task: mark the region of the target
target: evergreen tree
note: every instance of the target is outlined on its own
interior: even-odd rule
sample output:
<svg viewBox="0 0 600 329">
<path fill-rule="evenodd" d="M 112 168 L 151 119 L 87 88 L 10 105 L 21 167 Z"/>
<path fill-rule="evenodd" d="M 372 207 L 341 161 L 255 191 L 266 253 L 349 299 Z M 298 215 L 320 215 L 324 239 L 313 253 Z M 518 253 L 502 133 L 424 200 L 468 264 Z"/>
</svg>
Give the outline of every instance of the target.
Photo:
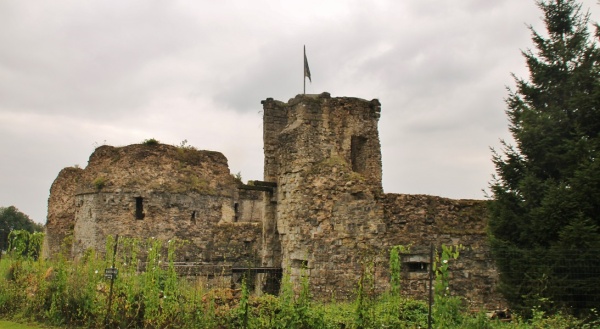
<svg viewBox="0 0 600 329">
<path fill-rule="evenodd" d="M 31 233 L 43 231 L 43 226 L 32 221 L 29 216 L 23 213 L 13 206 L 7 207 L 0 207 L 0 252 L 8 247 L 8 241 L 7 237 L 12 230 L 24 230 Z"/>
<path fill-rule="evenodd" d="M 504 145 L 502 152 L 492 152 L 497 174 L 489 185 L 494 196 L 490 206 L 490 221 L 489 226 L 492 249 L 500 274 L 500 289 L 513 308 L 523 310 L 542 304 L 548 309 L 568 309 L 578 313 L 589 308 L 600 308 L 600 52 L 595 41 L 600 35 L 598 24 L 594 37 L 588 31 L 589 13 L 582 13 L 580 4 L 573 0 L 550 0 L 538 2 L 538 7 L 542 10 L 547 34 L 543 35 L 530 28 L 536 52 L 523 51 L 530 74 L 527 80 L 515 77 L 516 89 L 510 91 L 506 101 L 511 133 L 517 146 Z"/>
</svg>

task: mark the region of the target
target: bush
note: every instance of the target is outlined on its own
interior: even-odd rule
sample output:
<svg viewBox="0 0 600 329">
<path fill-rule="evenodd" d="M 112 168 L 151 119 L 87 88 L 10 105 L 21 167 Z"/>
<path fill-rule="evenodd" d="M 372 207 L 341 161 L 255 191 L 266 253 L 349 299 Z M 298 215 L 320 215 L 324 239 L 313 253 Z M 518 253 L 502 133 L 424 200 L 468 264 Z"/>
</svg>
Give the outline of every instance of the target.
<svg viewBox="0 0 600 329">
<path fill-rule="evenodd" d="M 97 190 L 100 190 L 106 186 L 106 178 L 102 176 L 98 176 L 92 183 L 93 185 Z"/>
<path fill-rule="evenodd" d="M 149 138 L 151 139 L 147 139 L 142 142 L 143 145 L 151 146 L 155 146 L 160 144 L 161 143 L 157 140 L 153 138 Z"/>
</svg>

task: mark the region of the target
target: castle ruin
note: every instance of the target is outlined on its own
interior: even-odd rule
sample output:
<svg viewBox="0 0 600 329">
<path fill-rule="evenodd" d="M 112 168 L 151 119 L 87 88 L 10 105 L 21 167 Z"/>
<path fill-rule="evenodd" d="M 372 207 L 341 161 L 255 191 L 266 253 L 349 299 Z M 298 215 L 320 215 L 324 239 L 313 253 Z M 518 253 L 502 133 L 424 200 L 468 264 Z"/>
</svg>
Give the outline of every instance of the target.
<svg viewBox="0 0 600 329">
<path fill-rule="evenodd" d="M 411 252 L 402 256 L 405 294 L 425 298 L 430 246 L 462 244 L 465 248 L 451 269 L 451 288 L 475 306 L 496 307 L 503 303 L 494 290 L 497 277 L 486 239 L 486 203 L 478 200 L 454 200 L 433 196 L 383 193 L 381 153 L 378 128 L 381 107 L 379 101 L 344 97 L 332 98 L 327 92 L 319 95 L 299 95 L 285 103 L 269 98 L 263 101 L 264 178 L 245 185 L 230 174 L 226 159 L 221 153 L 166 145 L 132 145 L 123 147 L 101 146 L 91 155 L 86 169 L 64 168 L 51 186 L 44 252 L 45 257 L 64 251 L 78 258 L 88 249 L 103 250 L 108 235 L 170 239 L 174 237 L 190 241 L 181 251 L 178 261 L 203 265 L 226 265 L 234 267 L 279 269 L 289 274 L 292 282 L 298 282 L 302 273 L 308 273 L 313 295 L 322 298 L 348 298 L 352 296 L 367 260 L 374 266 L 376 287 L 382 291 L 389 286 L 388 258 L 390 249 L 396 245 L 411 246 Z M 275 274 L 267 272 L 258 276 L 259 280 L 268 280 Z"/>
</svg>

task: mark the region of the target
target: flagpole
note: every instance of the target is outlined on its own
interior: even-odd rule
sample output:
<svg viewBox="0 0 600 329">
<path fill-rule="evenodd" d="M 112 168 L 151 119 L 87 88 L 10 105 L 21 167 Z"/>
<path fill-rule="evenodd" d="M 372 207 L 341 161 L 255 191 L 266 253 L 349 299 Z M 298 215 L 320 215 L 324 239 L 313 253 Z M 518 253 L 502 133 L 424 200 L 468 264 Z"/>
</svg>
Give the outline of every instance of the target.
<svg viewBox="0 0 600 329">
<path fill-rule="evenodd" d="M 303 64 L 304 68 L 303 73 L 303 93 L 305 96 L 306 86 L 306 82 L 305 84 L 306 76 L 306 69 L 305 65 L 307 64 Z M 305 46 L 304 44 L 304 62 L 302 63 L 305 63 L 306 59 L 306 55 Z"/>
<path fill-rule="evenodd" d="M 306 55 L 306 48 L 304 44 L 304 75 L 303 82 L 304 86 L 303 90 L 304 96 L 306 93 L 306 79 L 308 76 L 309 81 L 312 82 L 311 77 L 310 71 Z"/>
</svg>

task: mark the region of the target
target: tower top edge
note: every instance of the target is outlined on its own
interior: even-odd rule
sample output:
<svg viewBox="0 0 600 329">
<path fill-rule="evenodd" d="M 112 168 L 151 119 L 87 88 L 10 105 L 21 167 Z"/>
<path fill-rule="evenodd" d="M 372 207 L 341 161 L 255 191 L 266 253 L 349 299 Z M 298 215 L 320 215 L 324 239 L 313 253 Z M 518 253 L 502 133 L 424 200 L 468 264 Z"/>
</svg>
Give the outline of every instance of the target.
<svg viewBox="0 0 600 329">
<path fill-rule="evenodd" d="M 274 99 L 270 97 L 265 99 L 261 101 L 261 104 L 266 105 L 266 104 L 275 103 L 282 105 L 295 105 L 307 101 L 317 101 L 321 102 L 327 100 L 351 101 L 360 102 L 367 102 L 379 106 L 381 105 L 379 99 L 375 98 L 369 101 L 365 99 L 354 97 L 348 97 L 344 96 L 338 97 L 331 97 L 331 94 L 328 92 L 324 92 L 319 94 L 299 94 L 285 102 L 280 101 Z"/>
</svg>

